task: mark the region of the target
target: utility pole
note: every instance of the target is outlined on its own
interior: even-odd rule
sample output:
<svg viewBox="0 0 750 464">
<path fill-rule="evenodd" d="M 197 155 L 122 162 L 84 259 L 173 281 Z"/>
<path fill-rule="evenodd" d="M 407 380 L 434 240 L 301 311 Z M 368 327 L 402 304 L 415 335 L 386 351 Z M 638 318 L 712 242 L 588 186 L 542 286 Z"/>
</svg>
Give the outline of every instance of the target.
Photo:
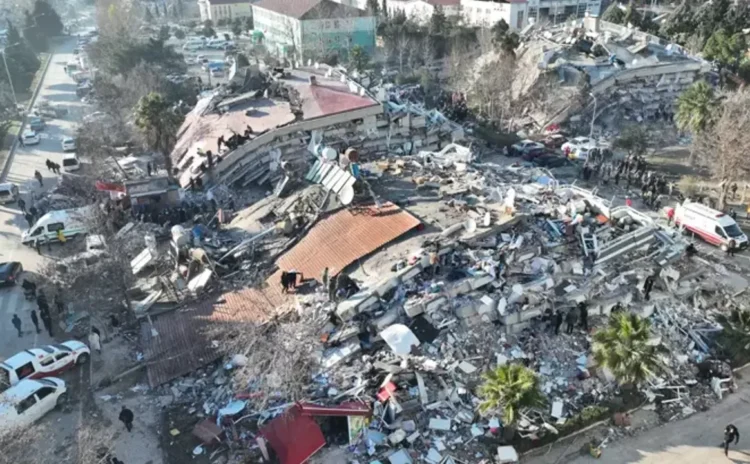
<svg viewBox="0 0 750 464">
<path fill-rule="evenodd" d="M 596 118 L 597 104 L 597 99 L 595 95 L 591 92 L 589 94 L 594 100 L 594 106 L 590 128 L 589 138 L 593 138 L 594 124 Z"/>
</svg>

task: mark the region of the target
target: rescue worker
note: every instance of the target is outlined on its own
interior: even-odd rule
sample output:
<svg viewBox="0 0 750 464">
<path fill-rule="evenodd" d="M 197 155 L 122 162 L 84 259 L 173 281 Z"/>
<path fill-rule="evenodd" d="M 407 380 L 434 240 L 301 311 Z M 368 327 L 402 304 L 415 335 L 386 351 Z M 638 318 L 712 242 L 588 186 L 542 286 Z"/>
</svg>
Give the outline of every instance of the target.
<svg viewBox="0 0 750 464">
<path fill-rule="evenodd" d="M 588 332 L 589 328 L 588 323 L 588 318 L 587 303 L 585 302 L 581 302 L 578 304 L 578 308 L 580 313 L 580 324 L 584 331 Z"/>
<path fill-rule="evenodd" d="M 125 406 L 122 406 L 122 409 L 119 415 L 118 419 L 125 424 L 127 431 L 132 433 L 132 426 L 134 418 L 134 413 L 129 409 Z"/>
<path fill-rule="evenodd" d="M 645 279 L 643 289 L 644 297 L 646 301 L 650 301 L 650 293 L 654 285 L 656 272 L 654 272 L 654 273 L 650 275 Z"/>
<path fill-rule="evenodd" d="M 576 308 L 571 308 L 566 315 L 566 334 L 572 334 L 575 326 L 578 320 L 578 312 Z"/>
<path fill-rule="evenodd" d="M 555 335 L 559 335 L 559 331 L 561 326 L 563 322 L 563 315 L 562 311 L 558 310 L 557 310 L 554 317 L 555 317 Z"/>
<path fill-rule="evenodd" d="M 18 316 L 17 314 L 14 314 L 12 319 L 12 323 L 13 325 L 16 329 L 18 333 L 18 337 L 20 338 L 22 337 L 21 320 Z"/>
<path fill-rule="evenodd" d="M 31 312 L 30 317 L 33 324 L 35 328 L 37 334 L 38 334 L 42 331 L 39 328 L 39 321 L 35 309 L 32 309 Z"/>
<path fill-rule="evenodd" d="M 37 170 L 36 170 L 34 174 L 34 176 L 39 183 L 40 187 L 43 187 L 43 178 L 41 173 Z"/>
</svg>

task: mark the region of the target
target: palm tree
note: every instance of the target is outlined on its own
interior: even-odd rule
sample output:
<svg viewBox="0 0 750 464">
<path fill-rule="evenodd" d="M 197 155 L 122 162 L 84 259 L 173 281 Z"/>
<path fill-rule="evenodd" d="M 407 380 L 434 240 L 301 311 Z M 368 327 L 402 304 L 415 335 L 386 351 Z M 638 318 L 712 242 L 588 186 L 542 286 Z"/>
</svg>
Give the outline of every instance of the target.
<svg viewBox="0 0 750 464">
<path fill-rule="evenodd" d="M 717 320 L 722 326 L 724 330 L 721 338 L 723 340 L 729 355 L 733 357 L 742 352 L 750 349 L 750 311 L 734 308 L 729 315 L 718 315 Z"/>
<path fill-rule="evenodd" d="M 675 116 L 675 120 L 677 127 L 681 130 L 691 132 L 694 137 L 700 135 L 710 128 L 714 121 L 718 105 L 718 101 L 714 94 L 713 88 L 706 82 L 702 80 L 693 84 L 683 93 L 679 96 L 677 112 Z M 694 164 L 695 158 L 694 142 L 691 146 L 690 162 Z"/>
<path fill-rule="evenodd" d="M 651 326 L 650 321 L 635 314 L 625 313 L 618 313 L 610 316 L 607 328 L 594 333 L 593 355 L 598 365 L 611 371 L 620 384 L 639 385 L 662 368 L 658 356 L 660 348 L 649 343 L 651 336 Z"/>
<path fill-rule="evenodd" d="M 539 387 L 539 379 L 533 371 L 521 365 L 515 364 L 508 364 L 483 373 L 484 382 L 479 388 L 479 395 L 483 400 L 479 407 L 480 412 L 484 414 L 501 409 L 503 418 L 505 424 L 510 425 L 515 423 L 519 410 L 526 407 L 541 406 L 547 403 Z"/>
</svg>

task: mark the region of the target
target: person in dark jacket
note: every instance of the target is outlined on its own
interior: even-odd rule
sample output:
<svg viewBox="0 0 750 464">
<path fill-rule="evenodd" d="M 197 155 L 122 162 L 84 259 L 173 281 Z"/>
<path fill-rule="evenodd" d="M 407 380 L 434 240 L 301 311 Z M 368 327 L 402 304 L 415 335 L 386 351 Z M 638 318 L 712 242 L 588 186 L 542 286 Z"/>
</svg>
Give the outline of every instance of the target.
<svg viewBox="0 0 750 464">
<path fill-rule="evenodd" d="M 52 319 L 47 311 L 40 311 L 40 317 L 45 328 L 49 334 L 50 337 L 53 337 Z"/>
<path fill-rule="evenodd" d="M 587 306 L 588 306 L 586 302 L 580 302 L 578 305 L 580 320 L 580 324 L 584 331 L 588 332 L 589 328 L 588 323 L 588 313 Z"/>
<path fill-rule="evenodd" d="M 572 334 L 575 326 L 578 320 L 578 312 L 576 308 L 571 308 L 566 315 L 566 334 Z"/>
<path fill-rule="evenodd" d="M 723 444 L 725 452 L 725 456 L 728 456 L 728 448 L 732 441 L 738 444 L 740 436 L 738 429 L 732 424 L 730 424 L 725 427 L 724 434 L 724 440 Z"/>
<path fill-rule="evenodd" d="M 26 215 L 25 201 L 21 198 L 20 197 L 17 201 L 17 204 L 22 214 Z"/>
<path fill-rule="evenodd" d="M 558 335 L 559 333 L 560 328 L 563 322 L 563 315 L 562 311 L 558 310 L 555 314 L 554 318 L 555 322 L 555 335 Z"/>
<path fill-rule="evenodd" d="M 31 312 L 30 317 L 33 324 L 35 328 L 37 334 L 38 334 L 42 331 L 39 328 L 39 321 L 36 312 L 36 310 L 32 309 Z"/>
<path fill-rule="evenodd" d="M 21 320 L 18 316 L 17 314 L 14 314 L 12 319 L 12 323 L 13 325 L 16 329 L 18 333 L 18 337 L 20 338 L 22 337 Z"/>
<path fill-rule="evenodd" d="M 122 409 L 119 415 L 119 420 L 124 423 L 128 432 L 132 432 L 132 426 L 134 418 L 134 413 L 129 409 L 125 406 L 122 406 Z"/>
</svg>

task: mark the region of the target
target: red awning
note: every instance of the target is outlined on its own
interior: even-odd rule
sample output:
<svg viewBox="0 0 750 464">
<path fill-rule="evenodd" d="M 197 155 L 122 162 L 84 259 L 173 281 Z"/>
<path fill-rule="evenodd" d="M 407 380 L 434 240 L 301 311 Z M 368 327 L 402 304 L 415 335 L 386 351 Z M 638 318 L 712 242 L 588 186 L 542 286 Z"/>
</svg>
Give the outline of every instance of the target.
<svg viewBox="0 0 750 464">
<path fill-rule="evenodd" d="M 278 457 L 281 464 L 302 464 L 326 444 L 325 439 L 319 426 L 311 417 L 303 415 L 300 405 L 296 405 L 274 419 L 261 429 L 261 433 L 268 441 Z"/>
<path fill-rule="evenodd" d="M 100 191 L 111 191 L 120 192 L 124 193 L 126 191 L 124 186 L 119 184 L 107 182 L 100 181 L 96 181 L 95 188 Z"/>
</svg>

